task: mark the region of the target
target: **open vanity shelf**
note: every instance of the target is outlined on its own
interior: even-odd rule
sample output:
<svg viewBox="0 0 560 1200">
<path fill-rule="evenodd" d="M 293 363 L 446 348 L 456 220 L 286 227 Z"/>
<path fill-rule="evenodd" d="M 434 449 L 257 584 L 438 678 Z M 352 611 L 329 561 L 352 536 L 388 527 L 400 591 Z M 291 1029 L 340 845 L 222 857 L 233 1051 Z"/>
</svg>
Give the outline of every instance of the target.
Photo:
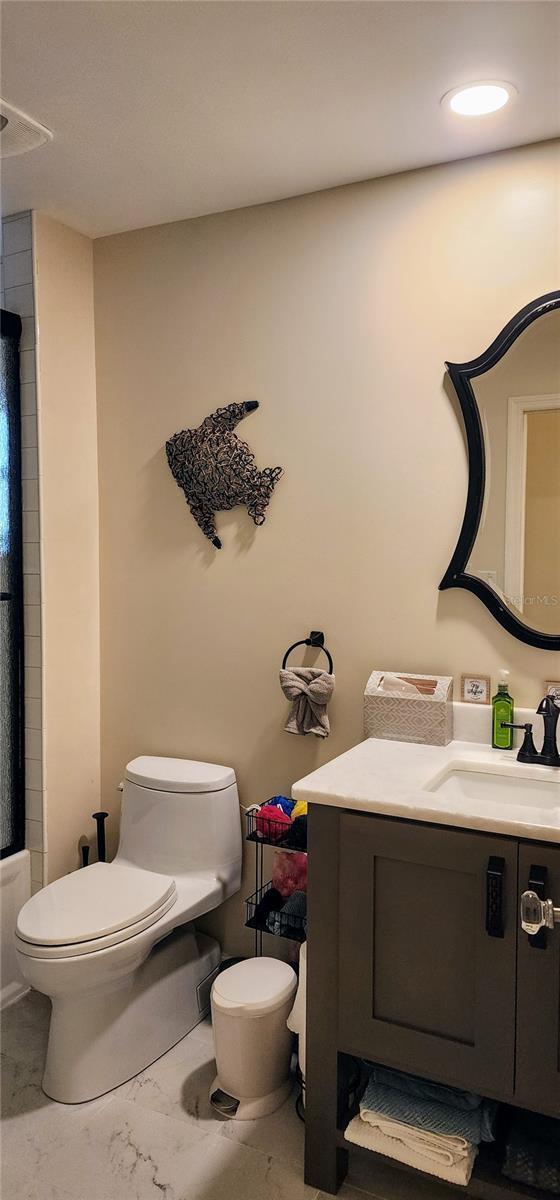
<svg viewBox="0 0 560 1200">
<path fill-rule="evenodd" d="M 503 1150 L 498 1143 L 482 1145 L 478 1154 L 470 1181 L 466 1187 L 445 1182 L 414 1168 L 368 1150 L 361 1151 L 381 1164 L 406 1173 L 433 1182 L 434 1187 L 452 1189 L 457 1193 L 471 1197 L 475 1200 L 555 1200 L 552 1192 L 510 1181 L 501 1174 Z M 342 1131 L 339 1136 L 339 1147 L 347 1152 L 357 1148 L 354 1144 L 346 1140 Z"/>
</svg>

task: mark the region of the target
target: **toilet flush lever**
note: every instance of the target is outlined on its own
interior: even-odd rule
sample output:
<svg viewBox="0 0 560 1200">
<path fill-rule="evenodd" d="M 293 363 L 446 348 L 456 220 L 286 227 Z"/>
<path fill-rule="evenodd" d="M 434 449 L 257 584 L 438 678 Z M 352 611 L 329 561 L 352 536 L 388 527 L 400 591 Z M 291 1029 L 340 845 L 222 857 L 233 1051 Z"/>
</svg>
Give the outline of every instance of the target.
<svg viewBox="0 0 560 1200">
<path fill-rule="evenodd" d="M 553 929 L 555 924 L 560 924 L 560 907 L 555 907 L 552 899 L 541 900 L 535 891 L 527 890 L 521 895 L 521 923 L 523 930 L 532 937 L 542 929 Z"/>
</svg>

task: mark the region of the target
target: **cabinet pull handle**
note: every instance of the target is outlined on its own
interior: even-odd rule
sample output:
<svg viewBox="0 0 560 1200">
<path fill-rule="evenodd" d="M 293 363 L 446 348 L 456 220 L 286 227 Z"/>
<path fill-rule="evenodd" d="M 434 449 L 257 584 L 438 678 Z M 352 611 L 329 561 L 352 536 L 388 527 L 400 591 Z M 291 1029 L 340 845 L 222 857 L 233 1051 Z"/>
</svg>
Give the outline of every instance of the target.
<svg viewBox="0 0 560 1200">
<path fill-rule="evenodd" d="M 489 856 L 486 877 L 486 931 L 490 937 L 504 938 L 503 907 L 503 881 L 505 866 L 505 858 L 496 856 Z"/>
</svg>

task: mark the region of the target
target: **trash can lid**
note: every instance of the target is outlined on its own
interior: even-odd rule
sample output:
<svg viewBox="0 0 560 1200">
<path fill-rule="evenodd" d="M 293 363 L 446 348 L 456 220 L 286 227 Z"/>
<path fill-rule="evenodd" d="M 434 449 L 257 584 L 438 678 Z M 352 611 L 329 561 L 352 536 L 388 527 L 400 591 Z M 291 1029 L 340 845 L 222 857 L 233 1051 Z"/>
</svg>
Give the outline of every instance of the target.
<svg viewBox="0 0 560 1200">
<path fill-rule="evenodd" d="M 217 976 L 212 986 L 212 1000 L 221 1010 L 244 1011 L 251 1016 L 273 1011 L 292 997 L 296 989 L 297 977 L 292 967 L 283 961 L 266 957 L 259 957 L 246 960 L 226 969 Z"/>
</svg>

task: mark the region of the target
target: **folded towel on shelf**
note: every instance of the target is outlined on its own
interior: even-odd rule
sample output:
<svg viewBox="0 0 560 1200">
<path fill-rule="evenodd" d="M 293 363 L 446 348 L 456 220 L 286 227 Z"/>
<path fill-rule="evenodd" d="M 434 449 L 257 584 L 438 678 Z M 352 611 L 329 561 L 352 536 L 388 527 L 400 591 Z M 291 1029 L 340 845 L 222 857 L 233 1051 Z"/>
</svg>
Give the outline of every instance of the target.
<svg viewBox="0 0 560 1200">
<path fill-rule="evenodd" d="M 439 1134 L 388 1118 L 381 1114 L 369 1112 L 359 1118 L 370 1127 L 378 1130 L 385 1136 L 396 1139 L 416 1152 L 422 1153 L 426 1158 L 450 1167 L 467 1156 L 473 1144 L 463 1137 L 453 1137 Z"/>
<path fill-rule="evenodd" d="M 483 1098 L 479 1095 L 458 1089 L 415 1076 L 390 1068 L 375 1065 L 371 1068 L 370 1077 L 377 1083 L 391 1087 L 408 1095 L 436 1101 L 446 1104 L 453 1108 L 467 1111 L 477 1109 L 483 1104 Z"/>
<path fill-rule="evenodd" d="M 560 1120 L 538 1114 L 522 1111 L 515 1114 L 507 1137 L 505 1155 L 502 1174 L 511 1180 L 549 1192 L 556 1196 L 560 1195 Z"/>
<path fill-rule="evenodd" d="M 486 1100 L 477 1108 L 472 1110 L 461 1110 L 436 1100 L 408 1094 L 396 1088 L 379 1083 L 371 1075 L 360 1104 L 360 1114 L 363 1120 L 369 1121 L 368 1113 L 379 1114 L 410 1126 L 446 1136 L 462 1138 L 477 1145 L 481 1141 L 494 1141 L 493 1129 L 497 1108 L 497 1103 Z"/>
<path fill-rule="evenodd" d="M 268 931 L 276 935 L 281 933 L 285 936 L 289 936 L 290 931 L 298 931 L 301 927 L 301 919 L 306 917 L 307 897 L 305 891 L 294 891 L 285 902 L 280 910 L 270 912 L 266 920 Z"/>
<path fill-rule="evenodd" d="M 289 897 L 283 907 L 282 911 L 286 916 L 301 917 L 305 917 L 307 910 L 307 895 L 305 891 L 301 890 L 296 890 Z"/>
<path fill-rule="evenodd" d="M 289 733 L 301 735 L 313 734 L 319 737 L 327 737 L 330 732 L 330 725 L 326 710 L 334 689 L 335 678 L 333 674 L 318 668 L 301 667 L 280 670 L 280 683 L 285 696 L 292 703 L 284 729 Z"/>
<path fill-rule="evenodd" d="M 466 1186 L 469 1182 L 477 1152 L 477 1148 L 467 1142 L 462 1154 L 458 1154 L 449 1161 L 445 1161 L 437 1142 L 442 1139 L 434 1138 L 431 1149 L 425 1142 L 412 1143 L 410 1135 L 414 1132 L 410 1127 L 406 1127 L 407 1142 L 398 1136 L 385 1132 L 382 1126 L 372 1126 L 359 1116 L 352 1119 L 345 1131 L 345 1138 L 357 1145 L 427 1173 L 449 1183 Z M 388 1126 L 398 1134 L 398 1126 L 396 1122 L 387 1122 Z M 444 1150 L 443 1155 L 449 1156 L 449 1150 Z"/>
</svg>

